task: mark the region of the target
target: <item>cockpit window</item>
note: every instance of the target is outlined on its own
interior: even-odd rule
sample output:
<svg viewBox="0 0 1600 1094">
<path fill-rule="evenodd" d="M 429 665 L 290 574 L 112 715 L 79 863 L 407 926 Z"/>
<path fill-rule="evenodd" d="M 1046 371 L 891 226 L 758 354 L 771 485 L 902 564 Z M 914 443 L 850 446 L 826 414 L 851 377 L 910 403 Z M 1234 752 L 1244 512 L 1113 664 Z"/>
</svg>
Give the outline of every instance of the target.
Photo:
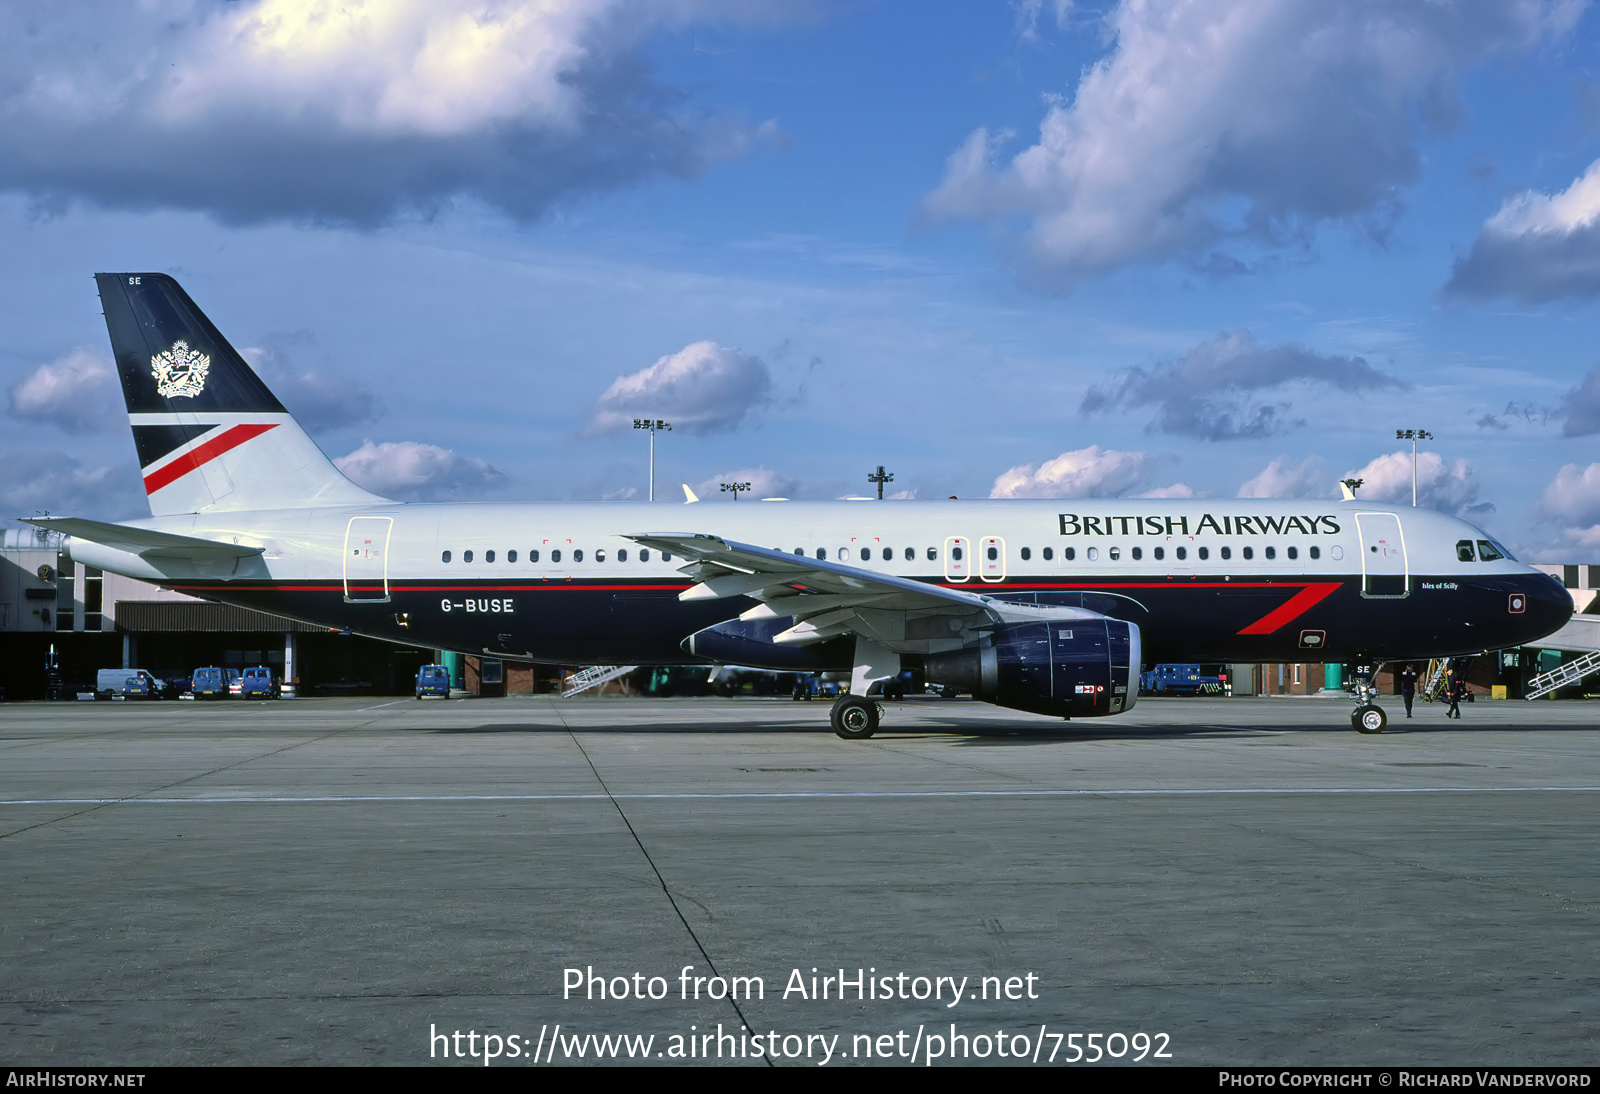
<svg viewBox="0 0 1600 1094">
<path fill-rule="evenodd" d="M 1478 551 L 1481 561 L 1487 562 L 1500 560 L 1509 557 L 1508 553 L 1499 548 L 1496 544 L 1488 540 L 1477 540 Z"/>
<path fill-rule="evenodd" d="M 1458 561 L 1468 563 L 1474 562 L 1475 559 L 1472 540 L 1462 540 L 1457 542 L 1456 547 Z"/>
</svg>

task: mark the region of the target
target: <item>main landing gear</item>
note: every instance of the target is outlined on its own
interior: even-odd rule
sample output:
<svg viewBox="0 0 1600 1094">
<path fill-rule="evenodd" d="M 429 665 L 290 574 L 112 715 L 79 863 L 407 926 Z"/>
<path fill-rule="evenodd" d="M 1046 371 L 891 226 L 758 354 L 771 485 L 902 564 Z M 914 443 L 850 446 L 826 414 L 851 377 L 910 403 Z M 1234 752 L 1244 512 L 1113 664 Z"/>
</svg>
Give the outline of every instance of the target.
<svg viewBox="0 0 1600 1094">
<path fill-rule="evenodd" d="M 876 702 L 863 696 L 847 694 L 842 696 L 834 703 L 830 713 L 831 724 L 836 734 L 845 740 L 862 740 L 872 737 L 878 728 L 880 721 L 880 708 Z"/>
<path fill-rule="evenodd" d="M 1352 729 L 1364 734 L 1378 734 L 1384 732 L 1388 719 L 1387 714 L 1376 702 L 1379 692 L 1371 682 L 1382 666 L 1382 662 L 1368 662 L 1363 661 L 1349 665 L 1352 692 L 1357 705 L 1351 716 Z"/>
</svg>

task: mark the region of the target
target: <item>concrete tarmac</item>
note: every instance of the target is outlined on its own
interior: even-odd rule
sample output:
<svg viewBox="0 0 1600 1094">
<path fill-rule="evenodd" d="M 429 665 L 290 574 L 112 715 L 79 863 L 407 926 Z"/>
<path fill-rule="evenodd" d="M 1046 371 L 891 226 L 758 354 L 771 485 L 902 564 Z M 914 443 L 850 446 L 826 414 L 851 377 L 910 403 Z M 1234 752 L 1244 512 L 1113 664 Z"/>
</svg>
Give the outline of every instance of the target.
<svg viewBox="0 0 1600 1094">
<path fill-rule="evenodd" d="M 1302 699 L 1145 699 L 1126 717 L 1065 723 L 968 702 L 920 698 L 889 706 L 879 737 L 846 743 L 827 730 L 825 701 L 525 699 L 4 704 L 0 718 L 0 1060 L 12 1065 L 445 1064 L 511 1067 L 626 1060 L 795 1066 L 909 1063 L 1066 1064 L 1075 1054 L 1113 1064 L 1298 1065 L 1593 1065 L 1600 1057 L 1599 707 L 1586 702 L 1475 702 L 1454 722 L 1426 703 L 1378 737 L 1352 732 L 1345 701 Z"/>
</svg>

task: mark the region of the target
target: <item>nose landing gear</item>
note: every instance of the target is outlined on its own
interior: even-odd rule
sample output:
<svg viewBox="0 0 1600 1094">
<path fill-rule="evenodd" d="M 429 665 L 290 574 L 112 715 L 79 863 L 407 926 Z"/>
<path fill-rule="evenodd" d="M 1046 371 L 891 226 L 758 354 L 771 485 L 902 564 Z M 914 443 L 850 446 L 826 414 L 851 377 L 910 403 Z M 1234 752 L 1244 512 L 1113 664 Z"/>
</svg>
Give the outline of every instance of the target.
<svg viewBox="0 0 1600 1094">
<path fill-rule="evenodd" d="M 1361 661 L 1348 666 L 1349 688 L 1357 705 L 1351 716 L 1352 729 L 1365 734 L 1378 734 L 1383 732 L 1387 724 L 1387 713 L 1375 702 L 1380 692 L 1371 682 L 1382 666 L 1382 662 Z"/>
</svg>

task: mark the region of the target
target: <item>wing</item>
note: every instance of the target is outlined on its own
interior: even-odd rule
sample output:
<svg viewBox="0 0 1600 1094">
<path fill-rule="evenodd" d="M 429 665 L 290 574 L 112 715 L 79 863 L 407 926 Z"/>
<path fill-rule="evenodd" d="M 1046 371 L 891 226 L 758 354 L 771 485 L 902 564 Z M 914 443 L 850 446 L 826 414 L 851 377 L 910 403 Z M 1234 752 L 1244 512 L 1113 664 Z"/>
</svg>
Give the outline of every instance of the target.
<svg viewBox="0 0 1600 1094">
<path fill-rule="evenodd" d="M 743 596 L 760 602 L 739 617 L 745 621 L 790 618 L 793 624 L 773 637 L 775 643 L 805 645 L 852 633 L 898 652 L 934 652 L 967 644 L 980 632 L 1003 624 L 1048 619 L 1100 619 L 1104 616 L 1086 609 L 1012 604 L 983 594 L 905 578 L 860 567 L 805 557 L 694 532 L 627 536 L 640 544 L 690 560 L 681 570 L 697 583 L 680 594 L 680 600 L 694 601 Z"/>
</svg>

